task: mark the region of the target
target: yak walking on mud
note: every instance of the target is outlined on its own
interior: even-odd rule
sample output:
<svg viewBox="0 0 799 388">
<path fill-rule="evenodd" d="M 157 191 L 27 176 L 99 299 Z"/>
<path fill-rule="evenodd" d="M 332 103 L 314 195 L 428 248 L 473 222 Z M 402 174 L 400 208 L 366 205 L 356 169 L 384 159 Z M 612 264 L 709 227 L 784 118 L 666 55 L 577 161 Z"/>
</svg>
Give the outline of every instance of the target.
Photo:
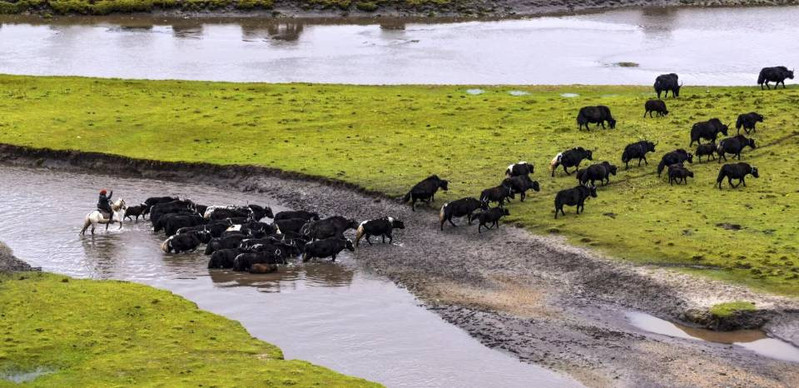
<svg viewBox="0 0 799 388">
<path fill-rule="evenodd" d="M 475 215 L 475 217 L 478 221 L 478 233 L 481 233 L 481 230 L 484 226 L 487 230 L 494 227 L 499 228 L 499 221 L 502 217 L 511 215 L 507 209 L 499 208 L 493 208 Z"/>
<path fill-rule="evenodd" d="M 488 205 L 475 198 L 467 197 L 468 198 L 463 198 L 444 204 L 440 210 L 439 214 L 440 228 L 443 232 L 443 226 L 445 222 L 449 222 L 454 227 L 458 227 L 452 220 L 452 218 L 458 218 L 466 216 L 469 223 L 471 225 L 472 216 L 475 211 L 479 209 L 488 210 Z"/>
<path fill-rule="evenodd" d="M 392 217 L 384 217 L 382 218 L 365 221 L 360 224 L 356 232 L 355 246 L 358 247 L 361 239 L 365 237 L 367 242 L 371 245 L 370 236 L 381 236 L 383 244 L 388 236 L 390 245 L 393 241 L 393 237 L 392 235 L 393 229 L 405 229 L 405 226 L 403 222 Z"/>
<path fill-rule="evenodd" d="M 412 210 L 415 211 L 415 203 L 418 201 L 422 201 L 429 204 L 434 200 L 434 196 L 439 188 L 445 191 L 448 191 L 448 181 L 441 179 L 436 175 L 433 175 L 416 184 L 403 198 L 403 203 L 411 201 Z"/>
</svg>

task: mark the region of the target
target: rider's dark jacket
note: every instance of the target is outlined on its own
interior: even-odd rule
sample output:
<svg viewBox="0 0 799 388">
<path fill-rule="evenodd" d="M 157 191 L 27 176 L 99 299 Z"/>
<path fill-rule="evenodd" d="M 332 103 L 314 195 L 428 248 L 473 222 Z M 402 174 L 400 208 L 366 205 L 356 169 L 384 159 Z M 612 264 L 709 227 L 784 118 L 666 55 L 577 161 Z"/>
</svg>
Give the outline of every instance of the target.
<svg viewBox="0 0 799 388">
<path fill-rule="evenodd" d="M 112 213 L 111 203 L 110 202 L 113 195 L 113 191 L 112 190 L 108 196 L 101 194 L 99 196 L 97 207 L 100 210 L 110 213 Z"/>
</svg>

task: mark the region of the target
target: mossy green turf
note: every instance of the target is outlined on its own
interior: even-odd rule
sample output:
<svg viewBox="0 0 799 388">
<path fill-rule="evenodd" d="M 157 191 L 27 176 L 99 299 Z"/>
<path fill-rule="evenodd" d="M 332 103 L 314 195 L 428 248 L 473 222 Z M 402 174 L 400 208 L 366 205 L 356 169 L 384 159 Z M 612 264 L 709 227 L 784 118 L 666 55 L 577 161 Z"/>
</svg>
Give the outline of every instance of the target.
<svg viewBox="0 0 799 388">
<path fill-rule="evenodd" d="M 799 89 L 763 91 L 756 87 L 685 87 L 679 99 L 666 99 L 671 114 L 664 118 L 642 118 L 644 101 L 654 96 L 650 87 L 590 86 L 484 87 L 485 93 L 471 96 L 462 86 L 359 86 L 287 84 L 248 84 L 166 81 L 137 81 L 76 78 L 0 76 L 0 142 L 37 147 L 104 152 L 146 159 L 260 165 L 338 179 L 397 196 L 428 175 L 436 174 L 450 181 L 450 192 L 437 195 L 435 206 L 465 196 L 478 196 L 482 189 L 499 184 L 507 165 L 524 159 L 535 164 L 542 191 L 510 206 L 511 220 L 538 232 L 563 234 L 575 243 L 592 246 L 619 258 L 694 271 L 785 294 L 799 295 L 799 223 L 799 130 Z M 743 152 L 742 160 L 760 168 L 760 179 L 747 178 L 748 187 L 716 189 L 714 185 L 720 164 L 714 161 L 689 166 L 697 176 L 686 185 L 669 186 L 665 175 L 659 179 L 654 171 L 663 153 L 688 146 L 691 123 L 715 117 L 732 123 L 739 113 L 758 111 L 766 117 L 754 136 L 759 148 Z M 566 216 L 553 220 L 553 201 L 556 191 L 575 186 L 577 180 L 559 170 L 553 179 L 546 168 L 556 153 L 578 145 L 594 149 L 594 162 L 607 160 L 619 165 L 624 145 L 645 138 L 659 142 L 648 166 L 624 168 L 586 204 L 585 213 L 578 216 L 568 207 Z M 619 124 L 615 130 L 578 131 L 575 116 L 581 105 L 610 105 Z M 511 90 L 526 90 L 530 95 L 512 96 Z M 724 224 L 740 225 L 742 229 L 724 228 Z M 565 98 L 563 93 L 577 93 L 579 97 Z"/>
<path fill-rule="evenodd" d="M 0 386 L 15 386 L 2 377 L 36 370 L 49 371 L 27 385 L 42 387 L 180 386 L 231 387 L 303 386 L 331 387 L 378 386 L 364 380 L 345 376 L 303 361 L 284 360 L 279 348 L 251 337 L 239 323 L 198 309 L 196 305 L 169 292 L 138 284 L 114 281 L 79 280 L 47 273 L 19 273 L 0 277 Z"/>
<path fill-rule="evenodd" d="M 741 301 L 732 302 L 717 304 L 712 306 L 709 310 L 712 315 L 719 317 L 727 317 L 739 311 L 752 311 L 756 310 L 755 304 L 751 302 Z"/>
</svg>

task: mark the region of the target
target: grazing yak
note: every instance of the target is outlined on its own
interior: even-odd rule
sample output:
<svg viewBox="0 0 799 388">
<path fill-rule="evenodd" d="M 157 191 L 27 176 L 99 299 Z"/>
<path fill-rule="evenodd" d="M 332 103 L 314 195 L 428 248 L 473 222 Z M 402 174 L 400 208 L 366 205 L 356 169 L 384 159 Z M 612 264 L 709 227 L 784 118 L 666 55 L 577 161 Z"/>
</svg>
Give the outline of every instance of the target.
<svg viewBox="0 0 799 388">
<path fill-rule="evenodd" d="M 756 122 L 763 122 L 764 117 L 756 112 L 751 112 L 749 113 L 739 115 L 736 122 L 736 126 L 737 134 L 740 134 L 740 130 L 743 128 L 748 135 L 751 131 L 756 133 Z"/>
<path fill-rule="evenodd" d="M 727 162 L 726 154 L 734 154 L 740 162 L 741 153 L 744 147 L 748 146 L 754 150 L 756 147 L 754 139 L 747 138 L 741 134 L 734 137 L 722 139 L 717 146 L 717 151 L 719 162 L 720 164 L 722 159 Z"/>
<path fill-rule="evenodd" d="M 337 236 L 312 242 L 305 245 L 301 261 L 306 262 L 314 258 L 322 258 L 331 257 L 333 262 L 336 260 L 336 256 L 343 250 L 355 251 L 352 241 L 341 236 Z"/>
<path fill-rule="evenodd" d="M 665 154 L 662 158 L 657 168 L 658 176 L 660 176 L 664 168 L 669 165 L 681 163 L 688 161 L 688 163 L 692 163 L 693 159 L 693 155 L 689 153 L 683 149 L 678 149 Z"/>
<path fill-rule="evenodd" d="M 664 74 L 658 76 L 654 84 L 654 88 L 657 94 L 658 99 L 660 99 L 661 92 L 665 92 L 664 97 L 668 97 L 668 92 L 671 91 L 673 97 L 679 97 L 680 89 L 682 85 L 679 82 L 678 75 L 674 73 Z"/>
<path fill-rule="evenodd" d="M 576 206 L 577 215 L 584 210 L 584 204 L 588 197 L 592 197 L 597 198 L 597 193 L 595 185 L 585 186 L 581 184 L 573 188 L 559 191 L 556 196 L 555 201 L 555 219 L 557 219 L 559 211 L 562 215 L 566 215 L 563 209 L 564 205 L 572 206 Z"/>
<path fill-rule="evenodd" d="M 131 206 L 126 209 L 125 208 L 124 219 L 130 219 L 134 216 L 137 223 L 139 217 L 145 218 L 145 211 L 148 205 L 142 204 L 141 205 Z"/>
<path fill-rule="evenodd" d="M 482 233 L 481 232 L 482 227 L 486 227 L 487 230 L 495 227 L 499 228 L 499 221 L 502 217 L 511 215 L 507 209 L 499 208 L 492 208 L 488 210 L 480 212 L 474 216 L 478 221 L 478 233 Z"/>
<path fill-rule="evenodd" d="M 724 124 L 717 118 L 713 118 L 707 121 L 695 123 L 692 127 L 691 132 L 691 141 L 689 146 L 692 146 L 694 142 L 701 144 L 701 139 L 704 139 L 715 142 L 719 133 L 721 133 L 726 136 L 728 135 L 728 126 Z"/>
<path fill-rule="evenodd" d="M 502 186 L 510 187 L 511 191 L 511 198 L 516 194 L 520 194 L 520 199 L 522 203 L 526 197 L 526 192 L 531 189 L 537 192 L 541 190 L 538 181 L 534 181 L 527 175 L 519 175 L 514 177 L 503 179 Z"/>
<path fill-rule="evenodd" d="M 302 229 L 301 233 L 308 237 L 310 241 L 319 240 L 341 236 L 347 229 L 358 229 L 359 223 L 353 219 L 349 219 L 339 216 L 333 216 L 322 220 L 307 224 Z"/>
<path fill-rule="evenodd" d="M 507 177 L 513 177 L 523 175 L 528 175 L 533 174 L 534 170 L 534 165 L 525 161 L 521 161 L 519 162 L 508 166 L 505 173 Z"/>
<path fill-rule="evenodd" d="M 590 181 L 592 187 L 594 186 L 596 180 L 600 180 L 603 186 L 604 185 L 609 182 L 609 175 L 616 175 L 617 171 L 617 166 L 613 165 L 606 161 L 601 163 L 592 165 L 583 170 L 579 170 L 576 175 L 579 182 L 583 185 Z"/>
<path fill-rule="evenodd" d="M 317 221 L 321 219 L 318 213 L 305 211 L 283 211 L 275 214 L 274 219 L 276 221 L 286 219 L 299 218 L 304 219 L 307 221 Z"/>
<path fill-rule="evenodd" d="M 604 130 L 606 121 L 609 124 L 610 128 L 615 129 L 616 121 L 612 116 L 610 110 L 607 106 L 600 105 L 598 106 L 589 106 L 581 108 L 577 117 L 577 122 L 581 131 L 584 125 L 586 130 L 590 130 L 588 123 L 596 123 L 598 127 L 600 124 Z"/>
<path fill-rule="evenodd" d="M 169 236 L 161 245 L 162 251 L 166 253 L 172 253 L 170 252 L 179 253 L 186 252 L 195 250 L 203 241 L 205 239 L 203 235 L 207 235 L 207 232 L 193 232 L 184 234 Z"/>
<path fill-rule="evenodd" d="M 558 166 L 563 166 L 563 170 L 568 175 L 572 174 L 567 169 L 567 167 L 575 167 L 575 172 L 578 168 L 583 159 L 592 160 L 592 151 L 584 149 L 583 147 L 576 147 L 574 148 L 563 152 L 556 155 L 551 161 L 550 166 L 551 176 L 553 177 Z"/>
<path fill-rule="evenodd" d="M 651 119 L 653 111 L 658 117 L 662 117 L 668 115 L 669 111 L 667 109 L 665 102 L 661 100 L 648 100 L 645 104 L 645 112 L 643 116 L 645 118 L 648 113 Z"/>
<path fill-rule="evenodd" d="M 441 179 L 436 175 L 433 175 L 418 183 L 403 197 L 402 202 L 405 203 L 411 200 L 412 211 L 415 211 L 415 205 L 416 201 L 422 201 L 429 204 L 434 200 L 434 196 L 439 188 L 445 191 L 448 191 L 448 181 Z"/>
<path fill-rule="evenodd" d="M 751 174 L 754 178 L 759 178 L 759 174 L 757 168 L 746 163 L 725 164 L 721 168 L 717 180 L 718 189 L 721 189 L 722 181 L 726 177 L 730 186 L 733 188 L 737 188 L 742 183 L 745 188 L 745 179 L 746 175 Z M 740 182 L 736 185 L 733 185 L 732 180 L 737 178 Z"/>
<path fill-rule="evenodd" d="M 508 202 L 515 197 L 512 190 L 510 186 L 505 185 L 503 181 L 503 184 L 492 188 L 486 189 L 481 192 L 480 200 L 486 207 L 490 202 L 494 202 L 498 203 L 498 206 L 502 207 L 506 201 Z"/>
<path fill-rule="evenodd" d="M 235 257 L 242 253 L 239 249 L 235 248 L 231 249 L 221 249 L 216 251 L 212 254 L 208 264 L 208 269 L 231 269 L 234 265 L 234 261 Z"/>
<path fill-rule="evenodd" d="M 668 170 L 669 182 L 672 186 L 674 182 L 687 184 L 687 178 L 689 177 L 693 178 L 694 176 L 693 172 L 684 167 L 683 163 L 679 163 L 668 166 Z"/>
<path fill-rule="evenodd" d="M 701 163 L 701 156 L 707 156 L 709 161 L 709 159 L 715 160 L 715 157 L 717 145 L 714 141 L 710 143 L 703 144 L 699 144 L 695 152 L 695 156 L 697 156 L 700 163 Z"/>
<path fill-rule="evenodd" d="M 477 199 L 471 197 L 467 197 L 443 204 L 439 212 L 440 228 L 443 232 L 443 224 L 448 221 L 453 227 L 458 227 L 452 220 L 452 218 L 458 218 L 466 216 L 470 225 L 471 223 L 473 213 L 478 209 L 488 210 L 488 206 Z"/>
<path fill-rule="evenodd" d="M 781 82 L 786 89 L 786 87 L 784 82 L 786 78 L 789 79 L 794 79 L 794 70 L 789 70 L 784 66 L 778 66 L 776 67 L 767 67 L 762 69 L 759 74 L 758 79 L 758 86 L 759 84 L 762 90 L 765 83 L 766 88 L 770 89 L 769 82 L 775 82 L 775 90 Z"/>
<path fill-rule="evenodd" d="M 367 242 L 371 245 L 370 236 L 382 236 L 382 241 L 384 244 L 387 236 L 389 240 L 390 245 L 393 241 L 392 233 L 393 229 L 405 229 L 405 226 L 403 222 L 392 217 L 384 217 L 382 218 L 365 221 L 360 224 L 356 232 L 355 247 L 359 246 L 361 238 L 365 237 Z"/>
<path fill-rule="evenodd" d="M 629 169 L 629 162 L 633 159 L 638 159 L 638 166 L 640 166 L 642 160 L 648 165 L 648 162 L 646 158 L 646 154 L 650 152 L 655 152 L 655 148 L 656 144 L 652 142 L 648 141 L 638 141 L 640 142 L 633 143 L 626 146 L 621 157 L 622 162 L 625 163 L 625 169 Z"/>
</svg>

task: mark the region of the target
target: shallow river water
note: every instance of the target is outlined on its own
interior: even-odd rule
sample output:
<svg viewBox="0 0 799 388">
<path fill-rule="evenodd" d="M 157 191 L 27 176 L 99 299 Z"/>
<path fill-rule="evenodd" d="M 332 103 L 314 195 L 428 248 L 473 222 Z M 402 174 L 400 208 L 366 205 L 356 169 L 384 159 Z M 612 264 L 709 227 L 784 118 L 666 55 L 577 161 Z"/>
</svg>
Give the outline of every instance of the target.
<svg viewBox="0 0 799 388">
<path fill-rule="evenodd" d="M 0 166 L 0 239 L 12 247 L 19 257 L 48 271 L 86 278 L 130 280 L 169 290 L 196 302 L 199 307 L 241 322 L 252 335 L 281 347 L 287 358 L 303 359 L 348 374 L 380 382 L 390 387 L 483 387 L 499 385 L 503 387 L 559 387 L 580 386 L 576 382 L 545 369 L 520 362 L 513 357 L 485 347 L 462 330 L 445 322 L 433 313 L 420 306 L 411 294 L 388 280 L 360 269 L 352 257 L 346 254 L 336 263 L 311 263 L 292 266 L 270 275 L 253 275 L 206 269 L 207 257 L 201 254 L 167 255 L 158 249 L 163 236 L 152 233 L 149 222 L 125 223 L 123 230 L 100 231 L 94 239 L 77 237 L 85 214 L 94 208 L 98 188 L 114 188 L 114 196 L 133 204 L 155 195 L 177 195 L 208 204 L 268 204 L 278 211 L 282 209 L 264 195 L 225 190 L 208 186 L 31 169 Z"/>
<path fill-rule="evenodd" d="M 197 20 L 142 18 L 61 19 L 44 23 L 38 18 L 0 18 L 0 73 L 168 79 L 373 84 L 651 84 L 657 74 L 677 72 L 686 85 L 754 85 L 761 67 L 780 65 L 791 67 L 799 65 L 799 6 L 787 7 L 628 9 L 592 14 L 497 21 L 474 21 L 447 23 L 377 19 L 371 21 L 235 20 Z M 623 62 L 637 63 L 638 67 L 616 66 Z"/>
</svg>

